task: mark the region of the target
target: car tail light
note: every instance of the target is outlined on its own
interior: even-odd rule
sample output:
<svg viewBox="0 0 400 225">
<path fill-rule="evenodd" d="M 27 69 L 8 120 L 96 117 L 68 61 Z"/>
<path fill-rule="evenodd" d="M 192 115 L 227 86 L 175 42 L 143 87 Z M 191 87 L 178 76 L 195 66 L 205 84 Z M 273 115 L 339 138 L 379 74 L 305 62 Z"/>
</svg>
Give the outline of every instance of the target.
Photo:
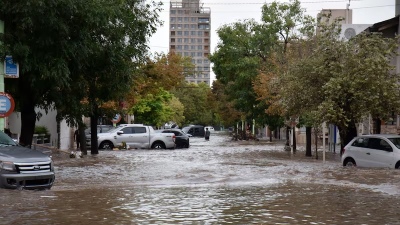
<svg viewBox="0 0 400 225">
<path fill-rule="evenodd" d="M 173 141 L 174 143 L 176 139 L 176 137 L 175 133 L 172 137 Z"/>
<path fill-rule="evenodd" d="M 344 146 L 341 150 L 340 155 L 343 155 L 345 153 L 345 149 Z"/>
</svg>

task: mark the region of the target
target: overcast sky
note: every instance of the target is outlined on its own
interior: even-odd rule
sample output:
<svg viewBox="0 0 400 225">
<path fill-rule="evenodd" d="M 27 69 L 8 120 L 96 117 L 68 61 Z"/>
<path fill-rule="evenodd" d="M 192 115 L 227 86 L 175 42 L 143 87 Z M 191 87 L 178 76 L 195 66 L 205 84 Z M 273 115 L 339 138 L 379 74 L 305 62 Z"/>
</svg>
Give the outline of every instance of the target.
<svg viewBox="0 0 400 225">
<path fill-rule="evenodd" d="M 261 15 L 261 8 L 263 4 L 274 2 L 271 0 L 201 0 L 204 7 L 209 7 L 211 10 L 211 52 L 213 52 L 219 40 L 216 31 L 222 25 L 253 18 L 258 21 L 260 21 Z M 350 0 L 350 8 L 353 12 L 353 24 L 372 24 L 389 19 L 395 16 L 395 0 Z M 160 14 L 160 18 L 164 21 L 164 25 L 158 29 L 157 33 L 151 38 L 149 44 L 152 53 L 157 52 L 161 52 L 168 53 L 169 37 L 168 31 L 169 25 L 169 9 L 170 1 L 162 0 L 163 4 L 163 10 Z M 323 9 L 345 9 L 347 4 L 349 3 L 349 0 L 300 0 L 302 8 L 306 9 L 306 13 L 314 17 Z M 287 0 L 278 0 L 278 2 L 290 2 Z"/>
</svg>

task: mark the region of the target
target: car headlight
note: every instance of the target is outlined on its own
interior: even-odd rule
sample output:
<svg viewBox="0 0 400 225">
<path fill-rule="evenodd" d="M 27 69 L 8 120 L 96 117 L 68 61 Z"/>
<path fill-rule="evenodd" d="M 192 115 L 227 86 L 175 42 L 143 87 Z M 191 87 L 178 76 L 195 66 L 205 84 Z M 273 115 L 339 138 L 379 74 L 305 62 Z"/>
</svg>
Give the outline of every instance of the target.
<svg viewBox="0 0 400 225">
<path fill-rule="evenodd" d="M 9 171 L 16 171 L 16 168 L 13 162 L 2 161 L 4 162 L 0 162 L 0 169 L 1 169 Z"/>
<path fill-rule="evenodd" d="M 54 165 L 53 161 L 51 161 L 50 166 L 50 171 L 54 171 Z"/>
</svg>

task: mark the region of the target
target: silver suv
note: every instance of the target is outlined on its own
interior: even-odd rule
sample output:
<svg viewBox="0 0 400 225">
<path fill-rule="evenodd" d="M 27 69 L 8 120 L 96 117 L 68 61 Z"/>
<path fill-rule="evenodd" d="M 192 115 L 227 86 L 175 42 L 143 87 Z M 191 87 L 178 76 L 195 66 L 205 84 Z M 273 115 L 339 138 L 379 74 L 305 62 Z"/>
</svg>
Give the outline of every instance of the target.
<svg viewBox="0 0 400 225">
<path fill-rule="evenodd" d="M 7 135 L 0 131 L 0 187 L 14 189 L 18 188 L 31 189 L 50 189 L 54 183 L 55 175 L 52 161 L 49 156 L 39 151 L 20 146 Z"/>
</svg>

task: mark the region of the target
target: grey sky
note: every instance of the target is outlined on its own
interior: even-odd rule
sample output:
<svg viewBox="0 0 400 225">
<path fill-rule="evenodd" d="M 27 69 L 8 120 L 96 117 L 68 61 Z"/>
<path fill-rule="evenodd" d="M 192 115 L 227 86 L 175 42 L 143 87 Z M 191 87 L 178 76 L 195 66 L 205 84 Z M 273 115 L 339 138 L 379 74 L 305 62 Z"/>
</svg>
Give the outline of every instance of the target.
<svg viewBox="0 0 400 225">
<path fill-rule="evenodd" d="M 260 21 L 261 15 L 261 8 L 263 4 L 274 2 L 271 0 L 201 0 L 203 6 L 211 8 L 211 52 L 213 52 L 218 42 L 216 31 L 220 26 L 251 18 Z M 353 10 L 353 24 L 372 24 L 395 17 L 395 0 L 351 0 L 349 8 Z M 152 53 L 157 52 L 161 52 L 168 53 L 169 38 L 168 34 L 169 22 L 169 7 L 170 1 L 162 0 L 164 4 L 163 10 L 160 14 L 160 18 L 164 21 L 164 25 L 158 29 L 157 33 L 153 35 L 149 43 Z M 300 0 L 302 6 L 306 11 L 306 13 L 314 17 L 323 9 L 345 9 L 349 1 L 347 0 Z M 289 2 L 289 0 L 277 0 L 280 2 Z"/>
</svg>

